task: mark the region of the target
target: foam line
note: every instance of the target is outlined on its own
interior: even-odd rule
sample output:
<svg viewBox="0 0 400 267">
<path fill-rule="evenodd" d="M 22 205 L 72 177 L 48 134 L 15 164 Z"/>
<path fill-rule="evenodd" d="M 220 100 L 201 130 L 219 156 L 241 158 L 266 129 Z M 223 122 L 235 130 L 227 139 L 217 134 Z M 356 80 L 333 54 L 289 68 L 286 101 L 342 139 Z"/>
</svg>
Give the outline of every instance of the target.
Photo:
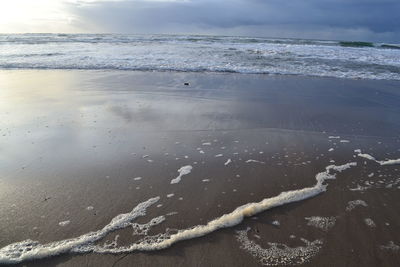
<svg viewBox="0 0 400 267">
<path fill-rule="evenodd" d="M 93 243 L 101 239 L 111 232 L 132 225 L 131 221 L 146 214 L 146 209 L 158 201 L 160 197 L 152 198 L 138 205 L 130 212 L 125 214 L 121 214 L 112 219 L 112 221 L 102 229 L 98 231 L 85 234 L 79 237 L 50 243 L 43 245 L 36 241 L 28 240 L 8 245 L 0 250 L 0 264 L 6 264 L 19 263 L 23 261 L 43 258 L 71 252 L 83 252 L 110 253 L 114 254 L 119 253 L 126 253 L 138 251 L 154 251 L 167 248 L 180 241 L 191 239 L 203 236 L 222 228 L 232 227 L 242 222 L 245 217 L 249 217 L 272 208 L 290 203 L 299 201 L 313 197 L 325 191 L 328 185 L 323 183 L 329 179 L 336 179 L 336 174 L 330 171 L 340 172 L 357 165 L 356 161 L 339 166 L 331 165 L 326 167 L 325 171 L 318 173 L 315 177 L 317 182 L 314 186 L 301 189 L 283 192 L 274 197 L 266 198 L 259 202 L 246 204 L 238 207 L 233 211 L 209 222 L 205 225 L 199 225 L 186 229 L 180 230 L 174 234 L 161 234 L 151 237 L 147 236 L 142 240 L 128 246 L 114 247 L 94 245 Z"/>
<path fill-rule="evenodd" d="M 252 159 L 247 160 L 244 162 L 248 163 L 258 163 L 265 164 L 265 162 L 260 161 Z"/>
<path fill-rule="evenodd" d="M 387 165 L 393 165 L 400 164 L 400 158 L 398 159 L 380 160 L 378 160 L 374 157 L 369 154 L 363 153 L 362 153 L 360 149 L 358 149 L 354 151 L 359 154 L 356 155 L 358 156 L 370 160 L 374 161 L 382 166 Z"/>
<path fill-rule="evenodd" d="M 137 218 L 146 214 L 146 209 L 158 201 L 161 197 L 155 197 L 141 203 L 134 208 L 130 213 L 120 214 L 113 218 L 109 224 L 108 224 L 100 230 L 87 233 L 75 238 L 67 239 L 46 244 L 41 244 L 37 241 L 27 240 L 9 245 L 0 249 L 0 264 L 14 264 L 29 260 L 45 258 L 48 257 L 71 252 L 76 249 L 90 245 L 106 236 L 109 233 L 116 230 L 124 228 L 130 225 L 130 222 Z"/>
</svg>

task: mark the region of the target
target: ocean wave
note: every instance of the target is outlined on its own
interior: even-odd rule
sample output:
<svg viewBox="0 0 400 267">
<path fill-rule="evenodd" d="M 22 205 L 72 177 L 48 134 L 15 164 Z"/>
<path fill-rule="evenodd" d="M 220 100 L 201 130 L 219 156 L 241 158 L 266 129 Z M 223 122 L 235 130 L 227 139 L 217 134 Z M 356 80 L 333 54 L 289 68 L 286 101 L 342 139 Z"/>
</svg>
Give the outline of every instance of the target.
<svg viewBox="0 0 400 267">
<path fill-rule="evenodd" d="M 71 69 L 160 71 L 199 72 L 224 72 L 235 73 L 297 75 L 362 79 L 377 79 L 400 80 L 400 50 L 396 44 L 376 44 L 360 42 L 343 42 L 315 40 L 243 37 L 211 36 L 187 35 L 138 35 L 104 34 L 13 34 L 9 35 L 0 35 L 0 69 Z"/>
<path fill-rule="evenodd" d="M 109 65 L 105 65 L 101 66 L 97 65 L 65 65 L 61 66 L 49 65 L 10 64 L 0 64 L 0 69 L 9 70 L 22 70 L 26 69 L 49 70 L 98 70 L 113 71 L 111 70 L 120 71 L 136 71 L 151 72 L 155 71 L 159 72 L 202 73 L 221 73 L 244 74 L 275 75 L 303 76 L 314 77 L 333 78 L 356 79 L 387 80 L 400 80 L 400 70 L 396 69 L 396 73 L 351 72 L 336 70 L 330 71 L 321 69 L 318 73 L 318 68 L 311 69 L 305 71 L 301 70 L 293 71 L 283 69 L 279 70 L 275 69 L 267 70 L 241 69 L 214 68 L 192 67 L 194 68 L 164 67 L 147 67 L 133 66 L 115 65 L 117 66 Z"/>
<path fill-rule="evenodd" d="M 341 45 L 339 46 L 350 47 L 375 47 L 373 43 L 369 42 L 365 42 L 349 41 L 342 41 L 338 43 Z"/>
<path fill-rule="evenodd" d="M 380 47 L 386 49 L 400 49 L 400 45 L 385 44 L 381 44 Z"/>
</svg>

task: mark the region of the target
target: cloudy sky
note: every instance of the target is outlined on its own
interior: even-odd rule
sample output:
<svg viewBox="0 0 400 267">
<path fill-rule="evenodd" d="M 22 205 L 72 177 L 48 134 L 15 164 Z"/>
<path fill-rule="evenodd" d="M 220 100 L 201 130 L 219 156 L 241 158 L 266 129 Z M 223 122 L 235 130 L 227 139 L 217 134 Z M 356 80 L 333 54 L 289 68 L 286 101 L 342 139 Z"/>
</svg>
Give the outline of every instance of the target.
<svg viewBox="0 0 400 267">
<path fill-rule="evenodd" d="M 400 42 L 400 0 L 0 0 L 0 32 L 6 33 L 15 32 L 71 32 L 94 33 L 102 32 L 121 33 L 185 33 L 285 37 L 358 40 L 393 42 Z"/>
</svg>

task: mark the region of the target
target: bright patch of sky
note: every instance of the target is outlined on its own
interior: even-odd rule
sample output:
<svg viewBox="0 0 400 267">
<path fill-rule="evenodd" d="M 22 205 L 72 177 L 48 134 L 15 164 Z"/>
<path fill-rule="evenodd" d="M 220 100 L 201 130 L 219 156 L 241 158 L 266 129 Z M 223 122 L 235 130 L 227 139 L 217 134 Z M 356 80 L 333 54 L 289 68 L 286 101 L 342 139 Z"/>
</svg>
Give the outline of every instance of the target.
<svg viewBox="0 0 400 267">
<path fill-rule="evenodd" d="M 210 34 L 285 37 L 328 39 L 350 39 L 372 41 L 400 42 L 400 25 L 397 18 L 400 13 L 400 0 L 310 0 L 304 1 L 282 0 L 0 0 L 0 32 L 5 33 L 37 32 L 94 33 L 159 33 Z"/>
</svg>

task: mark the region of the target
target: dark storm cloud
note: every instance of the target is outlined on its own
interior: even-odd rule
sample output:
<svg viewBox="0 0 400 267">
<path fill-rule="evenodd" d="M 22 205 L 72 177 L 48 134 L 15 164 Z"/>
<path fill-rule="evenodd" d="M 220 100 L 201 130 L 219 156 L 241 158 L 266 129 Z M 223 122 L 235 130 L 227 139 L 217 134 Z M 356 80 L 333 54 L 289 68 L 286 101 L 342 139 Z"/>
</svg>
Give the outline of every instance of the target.
<svg viewBox="0 0 400 267">
<path fill-rule="evenodd" d="M 104 1 L 83 5 L 70 4 L 69 9 L 77 18 L 77 22 L 82 27 L 95 27 L 104 31 L 113 32 L 144 33 L 207 33 L 253 35 L 278 35 L 284 37 L 302 37 L 348 39 L 366 39 L 400 41 L 400 0 L 228 0 L 156 1 L 144 1 L 126 0 L 124 1 Z"/>
</svg>

